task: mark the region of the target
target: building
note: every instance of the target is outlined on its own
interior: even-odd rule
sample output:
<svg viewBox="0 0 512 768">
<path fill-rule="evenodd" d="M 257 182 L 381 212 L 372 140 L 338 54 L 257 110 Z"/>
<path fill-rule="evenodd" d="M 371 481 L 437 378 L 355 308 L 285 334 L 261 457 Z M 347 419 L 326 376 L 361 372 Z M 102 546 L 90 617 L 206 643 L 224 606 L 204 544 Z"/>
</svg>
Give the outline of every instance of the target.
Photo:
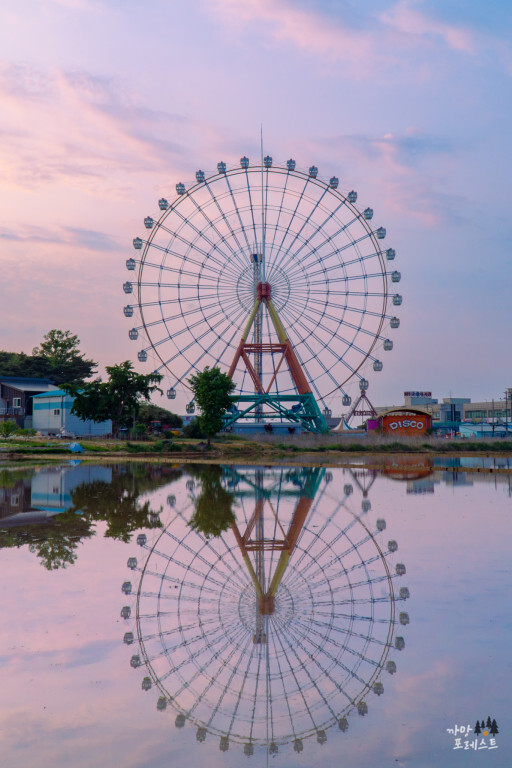
<svg viewBox="0 0 512 768">
<path fill-rule="evenodd" d="M 433 430 L 441 433 L 460 432 L 466 436 L 497 436 L 512 431 L 512 387 L 506 390 L 504 398 L 488 401 L 473 402 L 467 397 L 448 397 L 439 402 L 431 396 L 431 392 L 423 391 L 412 391 L 404 392 L 404 405 L 389 407 L 376 407 L 380 418 L 385 412 L 398 409 L 419 407 L 431 416 Z M 462 424 L 482 425 L 479 430 L 467 427 L 461 428 Z"/>
<path fill-rule="evenodd" d="M 404 405 L 380 412 L 378 420 L 379 429 L 385 434 L 393 434 L 397 436 L 420 437 L 430 432 L 432 425 L 432 416 L 424 408 L 420 408 L 408 405 Z"/>
<path fill-rule="evenodd" d="M 63 390 L 55 389 L 56 390 L 39 394 L 33 397 L 33 408 L 32 427 L 44 435 L 56 435 L 63 432 L 73 433 L 76 437 L 105 435 L 112 433 L 112 424 L 111 420 L 100 422 L 94 422 L 90 420 L 83 420 L 71 413 L 73 397 Z"/>
<path fill-rule="evenodd" d="M 37 378 L 9 377 L 0 377 L 0 419 L 17 421 L 18 426 L 30 428 L 32 425 L 32 418 L 33 396 L 41 393 L 45 393 L 58 389 L 49 379 Z"/>
</svg>

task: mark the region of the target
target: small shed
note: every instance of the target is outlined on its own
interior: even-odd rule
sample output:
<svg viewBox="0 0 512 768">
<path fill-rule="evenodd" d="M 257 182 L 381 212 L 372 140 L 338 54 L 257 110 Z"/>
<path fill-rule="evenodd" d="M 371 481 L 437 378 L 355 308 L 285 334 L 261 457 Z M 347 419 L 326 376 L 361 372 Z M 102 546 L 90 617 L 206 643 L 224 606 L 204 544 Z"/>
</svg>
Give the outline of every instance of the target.
<svg viewBox="0 0 512 768">
<path fill-rule="evenodd" d="M 78 437 L 89 436 L 100 436 L 112 433 L 112 421 L 95 422 L 91 420 L 83 420 L 71 413 L 74 397 L 62 390 L 56 390 L 51 392 L 43 393 L 33 397 L 33 428 L 45 435 L 56 435 L 64 431 L 72 433 Z"/>
<path fill-rule="evenodd" d="M 424 409 L 407 406 L 395 407 L 379 414 L 379 424 L 381 431 L 385 434 L 391 434 L 403 437 L 404 436 L 414 437 L 423 435 L 432 428 L 432 416 Z"/>
</svg>

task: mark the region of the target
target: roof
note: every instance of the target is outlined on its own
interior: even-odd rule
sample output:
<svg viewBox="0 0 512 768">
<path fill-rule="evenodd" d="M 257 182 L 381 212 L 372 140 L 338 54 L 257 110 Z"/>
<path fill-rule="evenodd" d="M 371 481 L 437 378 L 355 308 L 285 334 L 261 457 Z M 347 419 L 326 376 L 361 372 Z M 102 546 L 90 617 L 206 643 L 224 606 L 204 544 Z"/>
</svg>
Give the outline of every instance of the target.
<svg viewBox="0 0 512 768">
<path fill-rule="evenodd" d="M 431 413 L 425 409 L 417 406 L 407 406 L 396 406 L 389 409 L 378 412 L 378 417 L 379 419 L 389 414 L 396 413 L 415 413 L 427 416 L 432 417 Z"/>
<path fill-rule="evenodd" d="M 46 392 L 55 390 L 56 386 L 52 382 L 47 379 L 36 379 L 9 377 L 0 377 L 0 384 L 4 385 L 23 392 Z"/>
<path fill-rule="evenodd" d="M 70 396 L 68 392 L 60 389 L 54 389 L 46 392 L 43 392 L 34 396 L 34 400 L 36 398 L 61 397 Z"/>
</svg>

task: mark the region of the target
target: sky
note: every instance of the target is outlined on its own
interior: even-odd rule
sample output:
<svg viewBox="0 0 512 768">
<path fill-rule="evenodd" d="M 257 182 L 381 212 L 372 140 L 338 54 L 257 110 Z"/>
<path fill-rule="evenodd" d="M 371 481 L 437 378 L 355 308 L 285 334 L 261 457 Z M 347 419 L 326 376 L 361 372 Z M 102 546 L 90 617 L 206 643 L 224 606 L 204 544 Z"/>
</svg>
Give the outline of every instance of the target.
<svg viewBox="0 0 512 768">
<path fill-rule="evenodd" d="M 69 329 L 80 337 L 82 351 L 104 367 L 130 358 L 142 372 L 152 368 L 138 363 L 121 307 L 126 303 L 122 288 L 133 237 L 144 233 L 142 218 L 156 213 L 159 196 L 172 197 L 176 182 L 192 180 L 198 167 L 213 172 L 219 159 L 235 166 L 243 154 L 257 159 L 261 124 L 266 150 L 280 163 L 293 156 L 302 168 L 315 163 L 325 178 L 335 175 L 375 211 L 397 253 L 394 265 L 402 272 L 400 326 L 383 372 L 371 377 L 369 395 L 376 405 L 401 403 L 404 390 L 431 390 L 434 397 L 463 396 L 476 400 L 501 397 L 510 380 L 511 223 L 509 214 L 512 56 L 510 4 L 499 1 L 485 5 L 473 1 L 371 0 L 367 3 L 333 0 L 191 0 L 186 3 L 122 0 L 20 0 L 2 7 L 0 61 L 0 236 L 2 259 L 0 349 L 30 352 L 51 328 Z"/>
</svg>

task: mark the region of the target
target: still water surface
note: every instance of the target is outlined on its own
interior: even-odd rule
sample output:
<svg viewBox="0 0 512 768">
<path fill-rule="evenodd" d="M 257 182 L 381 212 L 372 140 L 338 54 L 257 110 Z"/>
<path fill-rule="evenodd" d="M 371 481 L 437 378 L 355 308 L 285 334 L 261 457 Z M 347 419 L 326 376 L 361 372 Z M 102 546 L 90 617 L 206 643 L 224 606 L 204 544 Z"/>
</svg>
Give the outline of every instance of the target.
<svg viewBox="0 0 512 768">
<path fill-rule="evenodd" d="M 512 476 L 505 465 L 492 473 L 463 460 L 444 470 L 411 457 L 409 465 L 392 459 L 348 468 L 142 465 L 67 465 L 0 472 L 0 539 L 2 550 L 0 723 L 2 735 L 1 766 L 191 766 L 283 765 L 361 766 L 510 765 L 512 756 L 511 595 Z M 470 726 L 469 736 L 454 730 Z"/>
</svg>

